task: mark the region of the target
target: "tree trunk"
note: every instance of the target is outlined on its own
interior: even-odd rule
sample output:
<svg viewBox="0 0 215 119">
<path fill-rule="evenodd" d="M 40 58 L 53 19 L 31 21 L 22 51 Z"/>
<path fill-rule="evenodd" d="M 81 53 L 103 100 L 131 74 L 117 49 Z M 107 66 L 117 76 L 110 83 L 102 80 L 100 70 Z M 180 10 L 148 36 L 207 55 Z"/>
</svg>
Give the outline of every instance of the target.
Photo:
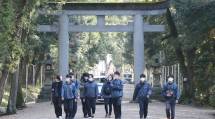
<svg viewBox="0 0 215 119">
<path fill-rule="evenodd" d="M 8 68 L 5 68 L 1 71 L 2 75 L 0 79 L 0 105 L 2 103 L 2 99 L 4 94 L 4 88 L 7 81 L 9 70 L 8 72 Z"/>
<path fill-rule="evenodd" d="M 37 81 L 40 75 L 40 74 L 42 63 L 40 63 L 36 66 L 35 77 L 35 86 L 37 83 Z M 40 54 L 38 60 L 40 61 L 44 60 L 45 56 L 44 52 L 43 54 Z"/>
<path fill-rule="evenodd" d="M 25 107 L 25 104 L 23 95 L 21 82 L 19 80 L 18 85 L 18 89 L 16 103 L 17 101 L 16 106 L 17 108 L 21 108 Z"/>
<path fill-rule="evenodd" d="M 28 84 L 31 85 L 33 84 L 33 66 L 31 65 L 29 65 L 28 72 Z"/>
<path fill-rule="evenodd" d="M 194 90 L 193 86 L 194 84 L 193 78 L 194 74 L 194 69 L 193 65 L 195 57 L 195 48 L 184 51 L 186 52 L 184 54 L 181 48 L 182 47 L 179 47 L 175 49 L 176 54 L 179 62 L 180 63 L 180 67 L 182 74 L 184 78 L 188 78 L 187 79 L 186 81 L 183 81 L 184 85 L 184 88 L 182 93 L 182 97 L 189 98 L 189 102 L 193 100 L 194 98 Z M 187 59 L 187 62 L 186 61 L 185 59 Z M 187 65 L 185 64 L 187 63 Z"/>
<path fill-rule="evenodd" d="M 19 70 L 19 75 L 18 79 L 19 77 L 18 82 L 18 87 L 17 98 L 16 102 L 17 100 L 16 107 L 19 108 L 23 108 L 25 105 L 23 96 L 22 87 L 22 83 L 25 78 L 25 70 L 22 69 L 25 69 L 25 65 L 24 60 L 22 57 L 20 63 L 20 69 L 22 70 Z"/>
<path fill-rule="evenodd" d="M 18 88 L 18 84 L 19 70 L 19 65 L 17 71 L 13 73 L 13 78 L 11 78 L 11 87 L 10 94 L 8 102 L 7 111 L 8 114 L 12 114 L 16 113 L 16 103 Z"/>
<path fill-rule="evenodd" d="M 41 64 L 39 64 L 36 66 L 35 77 L 35 85 L 36 85 L 40 74 L 41 68 Z"/>
<path fill-rule="evenodd" d="M 179 47 L 175 49 L 176 55 L 179 62 L 181 71 L 184 78 L 186 78 L 184 77 L 188 78 L 187 68 L 185 64 L 185 57 L 181 48 L 182 47 Z M 183 90 L 182 95 L 184 97 L 189 97 L 188 94 L 189 90 L 189 86 L 187 81 L 183 81 L 183 88 L 184 86 Z"/>
<path fill-rule="evenodd" d="M 189 98 L 194 99 L 194 95 L 195 91 L 194 89 L 195 85 L 194 76 L 194 66 L 195 52 L 195 48 L 191 49 L 190 49 L 186 51 L 187 63 L 187 72 L 188 76 L 187 74 L 188 82 L 187 81 L 189 88 L 189 89 L 187 93 L 188 93 L 188 97 L 191 97 Z"/>
</svg>

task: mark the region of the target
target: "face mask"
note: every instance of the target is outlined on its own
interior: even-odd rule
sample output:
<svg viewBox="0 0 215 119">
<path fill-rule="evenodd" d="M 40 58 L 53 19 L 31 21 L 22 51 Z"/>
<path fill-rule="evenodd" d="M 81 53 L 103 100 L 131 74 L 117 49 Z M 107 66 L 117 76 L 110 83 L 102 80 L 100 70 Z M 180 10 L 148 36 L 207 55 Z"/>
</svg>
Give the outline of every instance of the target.
<svg viewBox="0 0 215 119">
<path fill-rule="evenodd" d="M 75 79 L 75 77 L 73 75 L 71 79 L 73 82 Z"/>
<path fill-rule="evenodd" d="M 119 79 L 119 77 L 120 76 L 116 75 L 115 74 L 114 79 Z"/>
<path fill-rule="evenodd" d="M 60 76 L 60 80 L 64 79 L 62 78 L 64 77 Z"/>
<path fill-rule="evenodd" d="M 89 81 L 93 81 L 94 79 L 93 78 L 89 78 Z"/>
<path fill-rule="evenodd" d="M 84 77 L 85 80 L 89 79 L 87 78 L 89 77 Z"/>
<path fill-rule="evenodd" d="M 146 78 L 140 78 L 140 82 L 141 80 L 142 82 L 146 81 Z"/>
<path fill-rule="evenodd" d="M 66 78 L 66 82 L 69 83 L 70 83 L 70 78 Z"/>
<path fill-rule="evenodd" d="M 87 81 L 88 79 L 88 77 L 84 77 L 84 80 Z"/>
<path fill-rule="evenodd" d="M 173 83 L 173 80 L 175 79 L 171 78 L 168 78 L 168 83 Z"/>
</svg>

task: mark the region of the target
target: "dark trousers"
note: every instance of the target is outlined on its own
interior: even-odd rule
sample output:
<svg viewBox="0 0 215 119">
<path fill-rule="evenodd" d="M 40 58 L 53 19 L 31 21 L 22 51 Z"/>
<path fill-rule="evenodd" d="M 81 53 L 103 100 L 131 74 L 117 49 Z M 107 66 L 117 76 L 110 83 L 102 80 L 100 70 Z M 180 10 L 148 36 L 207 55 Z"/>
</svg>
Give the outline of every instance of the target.
<svg viewBox="0 0 215 119">
<path fill-rule="evenodd" d="M 53 97 L 52 99 L 53 101 L 55 112 L 57 118 L 60 116 L 62 116 L 62 102 L 61 97 Z"/>
<path fill-rule="evenodd" d="M 73 111 L 73 109 L 74 99 L 65 99 L 64 102 L 64 110 L 66 115 L 66 119 L 73 119 L 72 115 Z"/>
<path fill-rule="evenodd" d="M 106 114 L 111 115 L 112 113 L 112 103 L 111 98 L 104 98 L 104 102 Z"/>
<path fill-rule="evenodd" d="M 77 101 L 73 101 L 73 107 L 72 118 L 74 118 L 77 112 Z"/>
<path fill-rule="evenodd" d="M 121 119 L 121 106 L 122 98 L 120 97 L 115 97 L 117 98 L 112 98 L 112 101 L 114 109 L 115 119 Z"/>
<path fill-rule="evenodd" d="M 82 108 L 82 109 L 84 116 L 87 116 L 87 106 L 85 98 L 81 98 Z"/>
<path fill-rule="evenodd" d="M 87 109 L 87 113 L 89 117 L 92 117 L 92 114 L 95 114 L 96 106 L 96 98 L 94 97 L 86 97 Z"/>
<path fill-rule="evenodd" d="M 140 110 L 139 111 L 140 118 L 144 118 L 142 117 L 146 118 L 148 113 L 148 98 L 147 97 L 143 97 L 138 99 L 139 105 Z"/>
<path fill-rule="evenodd" d="M 174 119 L 175 115 L 175 110 L 176 100 L 174 99 L 169 99 L 167 100 L 166 101 L 166 114 L 168 119 Z"/>
</svg>

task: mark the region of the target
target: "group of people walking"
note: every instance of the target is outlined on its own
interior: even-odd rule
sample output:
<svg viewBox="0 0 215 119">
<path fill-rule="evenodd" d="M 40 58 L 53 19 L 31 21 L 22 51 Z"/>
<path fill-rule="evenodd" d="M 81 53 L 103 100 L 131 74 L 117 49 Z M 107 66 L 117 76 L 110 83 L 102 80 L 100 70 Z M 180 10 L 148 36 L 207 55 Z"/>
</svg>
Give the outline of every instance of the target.
<svg viewBox="0 0 215 119">
<path fill-rule="evenodd" d="M 140 119 L 146 119 L 148 114 L 148 107 L 149 99 L 152 93 L 152 89 L 150 84 L 148 82 L 147 84 L 146 76 L 143 74 L 141 74 L 140 77 L 140 82 L 136 85 L 133 97 L 133 101 L 137 100 L 139 104 L 139 111 Z M 178 89 L 176 83 L 174 83 L 174 78 L 173 76 L 169 76 L 167 79 L 167 83 L 163 85 L 162 95 L 165 99 L 166 107 L 166 113 L 167 119 L 175 119 L 175 106 L 177 102 L 178 104 L 179 94 Z"/>
<path fill-rule="evenodd" d="M 98 84 L 95 82 L 92 74 L 84 73 L 79 81 L 76 79 L 74 74 L 70 72 L 66 77 L 65 81 L 63 81 L 61 76 L 57 76 L 55 80 L 52 85 L 52 100 L 54 105 L 56 117 L 62 119 L 62 105 L 63 105 L 66 117 L 64 119 L 74 119 L 77 111 L 77 100 L 80 99 L 82 104 L 83 118 L 94 118 L 96 110 L 96 100 L 99 94 Z M 106 80 L 102 87 L 101 92 L 102 97 L 104 98 L 105 118 L 110 118 L 112 113 L 112 106 L 114 111 L 115 119 L 121 119 L 122 112 L 121 111 L 121 106 L 123 94 L 123 83 L 120 77 L 120 73 L 116 71 L 113 75 L 109 75 Z M 139 111 L 140 119 L 147 118 L 148 111 L 148 107 L 149 99 L 152 93 L 152 89 L 150 84 L 148 83 L 144 74 L 140 74 L 140 82 L 136 85 L 133 97 L 134 102 L 136 99 L 139 104 Z M 166 100 L 166 111 L 167 119 L 174 119 L 175 115 L 175 105 L 178 101 L 179 97 L 177 86 L 174 82 L 174 79 L 171 75 L 168 79 L 168 83 L 163 86 L 162 94 Z"/>
</svg>

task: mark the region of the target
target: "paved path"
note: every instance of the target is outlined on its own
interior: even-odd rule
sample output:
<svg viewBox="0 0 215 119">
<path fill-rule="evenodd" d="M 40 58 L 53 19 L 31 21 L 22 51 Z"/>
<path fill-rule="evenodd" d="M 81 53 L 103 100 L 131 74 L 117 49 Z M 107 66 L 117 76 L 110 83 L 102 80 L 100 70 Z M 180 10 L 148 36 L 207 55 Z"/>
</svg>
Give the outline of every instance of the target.
<svg viewBox="0 0 215 119">
<path fill-rule="evenodd" d="M 49 103 L 51 102 L 45 102 L 47 103 L 32 104 L 28 105 L 28 108 L 18 111 L 17 115 L 6 116 L 0 117 L 0 119 L 55 119 L 53 107 L 54 106 Z M 179 105 L 177 107 L 176 119 L 215 119 L 212 115 L 215 114 L 215 110 L 204 109 L 191 107 L 187 106 Z M 165 113 L 164 108 L 165 108 L 163 103 L 158 102 L 154 102 L 149 104 L 149 118 L 147 119 L 165 119 Z M 138 108 L 137 104 L 131 104 L 127 102 L 124 102 L 122 107 L 123 109 L 123 115 L 122 119 L 137 119 L 139 118 L 138 113 Z M 103 119 L 105 114 L 104 113 L 103 105 L 97 105 L 97 109 L 95 117 L 97 117 L 94 119 Z M 82 119 L 82 115 L 81 106 L 79 103 L 77 118 L 75 119 Z"/>
<path fill-rule="evenodd" d="M 16 115 L 6 116 L 0 117 L 0 119 L 55 119 L 54 111 L 53 106 L 50 102 L 48 102 L 44 103 L 30 104 L 26 109 L 18 111 Z M 177 104 L 176 113 L 176 119 L 215 119 L 212 115 L 214 114 L 215 116 L 215 110 L 196 108 L 188 106 L 178 105 Z M 138 110 L 138 106 L 139 105 L 135 104 L 128 103 L 128 100 L 132 98 L 134 87 L 133 85 L 126 84 L 124 87 L 124 96 L 122 108 L 122 115 L 123 113 L 122 119 L 138 119 L 139 117 Z M 149 104 L 149 118 L 147 119 L 165 119 L 165 106 L 163 103 L 159 102 L 154 102 Z M 96 116 L 95 114 L 96 119 L 104 119 L 104 114 L 105 116 L 103 105 L 97 105 Z M 82 119 L 83 115 L 82 114 L 81 105 L 79 102 L 77 117 L 76 115 L 76 119 Z"/>
</svg>

